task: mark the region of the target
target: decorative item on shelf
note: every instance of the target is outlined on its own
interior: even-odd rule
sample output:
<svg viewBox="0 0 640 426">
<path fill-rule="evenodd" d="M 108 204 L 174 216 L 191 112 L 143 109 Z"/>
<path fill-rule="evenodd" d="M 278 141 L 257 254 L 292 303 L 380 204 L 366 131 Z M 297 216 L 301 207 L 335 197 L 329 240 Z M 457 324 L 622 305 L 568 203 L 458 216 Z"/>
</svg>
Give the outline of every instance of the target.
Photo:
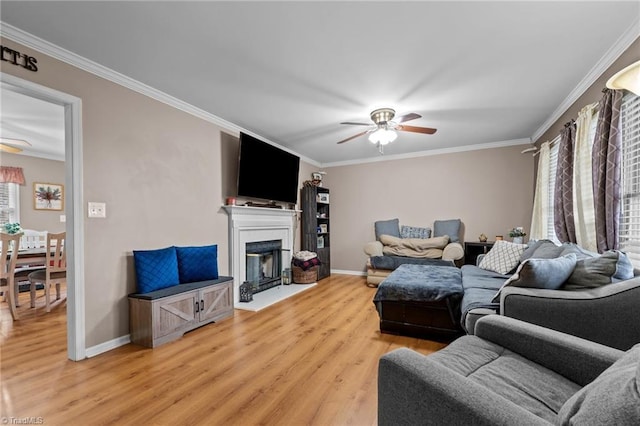
<svg viewBox="0 0 640 426">
<path fill-rule="evenodd" d="M 479 241 L 482 242 L 486 242 L 488 238 L 487 237 L 484 233 L 481 233 L 479 237 Z"/>
<path fill-rule="evenodd" d="M 226 205 L 229 206 L 235 206 L 236 204 L 236 198 L 234 197 L 227 197 L 226 200 Z"/>
<path fill-rule="evenodd" d="M 239 287 L 239 301 L 242 302 L 250 302 L 253 300 L 252 283 L 248 281 L 244 281 Z"/>
<path fill-rule="evenodd" d="M 287 285 L 291 284 L 292 272 L 290 268 L 285 268 L 282 273 L 282 284 Z"/>
<path fill-rule="evenodd" d="M 317 202 L 324 203 L 329 203 L 329 193 L 318 193 L 317 196 Z"/>
<path fill-rule="evenodd" d="M 496 235 L 495 237 L 495 241 L 503 240 L 503 236 L 501 235 Z"/>
<path fill-rule="evenodd" d="M 315 186 L 322 187 L 322 183 L 323 175 L 327 173 L 326 172 L 318 171 L 316 172 L 311 173 L 312 178 L 312 182 L 313 182 Z"/>
<path fill-rule="evenodd" d="M 319 236 L 317 239 L 317 248 L 324 248 L 324 238 L 323 236 Z"/>
<path fill-rule="evenodd" d="M 328 232 L 328 228 L 327 224 L 321 224 L 318 226 L 320 234 L 321 233 L 326 233 Z"/>
<path fill-rule="evenodd" d="M 10 234 L 16 234 L 22 232 L 22 229 L 20 223 L 5 223 L 3 227 L 5 233 Z"/>
<path fill-rule="evenodd" d="M 520 244 L 522 244 L 524 239 L 523 237 L 526 236 L 526 232 L 524 232 L 524 228 L 522 227 L 514 227 L 516 228 L 512 228 L 509 232 L 509 235 L 512 239 L 513 243 Z"/>
</svg>

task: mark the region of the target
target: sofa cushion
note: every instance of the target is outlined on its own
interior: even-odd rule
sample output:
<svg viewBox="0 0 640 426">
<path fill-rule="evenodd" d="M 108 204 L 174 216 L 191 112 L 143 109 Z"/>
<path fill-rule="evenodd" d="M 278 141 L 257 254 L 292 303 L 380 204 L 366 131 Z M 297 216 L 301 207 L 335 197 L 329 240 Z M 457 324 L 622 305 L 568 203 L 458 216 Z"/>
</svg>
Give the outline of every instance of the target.
<svg viewBox="0 0 640 426">
<path fill-rule="evenodd" d="M 176 247 L 179 277 L 181 284 L 186 283 L 218 279 L 217 245 L 209 245 L 207 246 L 198 246 Z"/>
<path fill-rule="evenodd" d="M 449 240 L 452 242 L 458 242 L 460 241 L 459 237 L 461 224 L 461 219 L 452 219 L 450 220 L 436 220 L 434 223 L 433 235 L 436 237 L 449 236 Z"/>
<path fill-rule="evenodd" d="M 180 282 L 179 278 L 177 257 L 175 247 L 171 246 L 163 249 L 147 250 L 133 250 L 136 277 L 137 293 L 146 293 L 176 285 Z"/>
<path fill-rule="evenodd" d="M 519 287 L 538 288 L 557 290 L 562 286 L 572 273 L 576 264 L 576 255 L 571 253 L 564 256 L 553 259 L 543 259 L 531 258 L 527 259 L 519 265 L 516 271 L 503 285 L 493 298 L 492 302 L 499 302 L 502 289 L 509 286 Z"/>
<path fill-rule="evenodd" d="M 605 252 L 601 255 L 594 257 L 586 257 L 578 261 L 573 272 L 565 284 L 564 289 L 571 290 L 593 288 L 619 281 L 633 278 L 634 275 L 633 266 L 627 256 L 622 252 L 615 250 Z"/>
<path fill-rule="evenodd" d="M 400 238 L 399 218 L 394 219 L 378 221 L 374 222 L 376 240 L 380 241 L 380 235 L 389 235 L 395 237 Z"/>
<path fill-rule="evenodd" d="M 592 382 L 573 395 L 563 406 L 558 414 L 557 424 L 566 425 L 570 424 L 575 425 L 589 424 L 600 425 L 640 425 L 640 344 L 637 344 Z"/>
<path fill-rule="evenodd" d="M 429 355 L 429 359 L 481 385 L 489 391 L 497 394 L 547 421 L 552 422 L 564 403 L 580 389 L 579 385 L 558 374 L 496 344 L 479 338 L 475 336 L 463 336 L 436 353 Z"/>
<path fill-rule="evenodd" d="M 531 240 L 527 243 L 527 247 L 523 253 L 521 257 L 520 262 L 521 262 L 532 257 L 535 257 L 534 254 L 541 246 L 550 247 L 552 246 L 557 247 L 557 245 L 550 240 L 546 239 L 542 239 L 540 240 L 534 240 L 536 241 Z M 542 257 L 536 257 L 539 258 L 544 258 Z M 552 257 L 557 257 L 556 255 Z"/>
<path fill-rule="evenodd" d="M 483 257 L 478 266 L 482 269 L 491 270 L 502 274 L 506 274 L 513 270 L 519 264 L 521 256 L 526 248 L 526 244 L 517 244 L 498 239 L 488 253 Z"/>
<path fill-rule="evenodd" d="M 551 259 L 559 257 L 564 248 L 560 246 L 549 240 L 541 240 L 534 244 L 525 251 L 521 260 L 526 260 L 526 258 Z"/>
<path fill-rule="evenodd" d="M 427 227 L 417 227 L 402 225 L 401 227 L 400 234 L 401 238 L 418 238 L 425 239 L 431 237 L 431 229 Z"/>
</svg>

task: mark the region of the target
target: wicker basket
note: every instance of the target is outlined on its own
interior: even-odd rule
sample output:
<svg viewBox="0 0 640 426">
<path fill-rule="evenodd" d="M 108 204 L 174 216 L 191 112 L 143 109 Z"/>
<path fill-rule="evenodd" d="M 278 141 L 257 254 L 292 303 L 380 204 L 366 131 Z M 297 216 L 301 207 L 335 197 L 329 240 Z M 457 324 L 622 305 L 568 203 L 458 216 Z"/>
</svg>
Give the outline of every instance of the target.
<svg viewBox="0 0 640 426">
<path fill-rule="evenodd" d="M 293 282 L 299 284 L 306 284 L 315 283 L 317 280 L 318 267 L 317 265 L 305 271 L 301 268 L 296 266 L 292 266 Z"/>
</svg>

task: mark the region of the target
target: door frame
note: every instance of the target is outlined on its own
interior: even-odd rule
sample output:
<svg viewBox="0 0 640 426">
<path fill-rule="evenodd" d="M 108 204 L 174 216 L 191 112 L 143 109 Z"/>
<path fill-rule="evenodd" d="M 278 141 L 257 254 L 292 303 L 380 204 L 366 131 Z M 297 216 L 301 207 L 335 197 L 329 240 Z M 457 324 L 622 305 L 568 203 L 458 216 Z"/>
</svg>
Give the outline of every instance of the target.
<svg viewBox="0 0 640 426">
<path fill-rule="evenodd" d="M 0 71 L 0 82 L 2 88 L 64 107 L 65 125 L 65 186 L 72 189 L 65 191 L 66 238 L 67 267 L 67 355 L 70 360 L 77 361 L 86 358 L 84 264 L 84 223 L 83 208 L 82 117 L 82 102 L 80 98 L 41 85 Z"/>
</svg>

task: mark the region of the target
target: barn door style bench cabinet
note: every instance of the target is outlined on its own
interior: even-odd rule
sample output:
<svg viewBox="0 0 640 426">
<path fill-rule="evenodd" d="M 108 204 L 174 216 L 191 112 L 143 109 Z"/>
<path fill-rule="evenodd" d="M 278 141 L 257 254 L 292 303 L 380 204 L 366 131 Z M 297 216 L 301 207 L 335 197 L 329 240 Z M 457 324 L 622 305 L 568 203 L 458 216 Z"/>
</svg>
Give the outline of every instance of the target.
<svg viewBox="0 0 640 426">
<path fill-rule="evenodd" d="M 152 348 L 181 337 L 184 333 L 209 323 L 233 316 L 233 277 L 220 276 L 219 279 L 182 284 L 145 293 L 135 293 L 129 295 L 131 341 L 136 344 Z"/>
</svg>

